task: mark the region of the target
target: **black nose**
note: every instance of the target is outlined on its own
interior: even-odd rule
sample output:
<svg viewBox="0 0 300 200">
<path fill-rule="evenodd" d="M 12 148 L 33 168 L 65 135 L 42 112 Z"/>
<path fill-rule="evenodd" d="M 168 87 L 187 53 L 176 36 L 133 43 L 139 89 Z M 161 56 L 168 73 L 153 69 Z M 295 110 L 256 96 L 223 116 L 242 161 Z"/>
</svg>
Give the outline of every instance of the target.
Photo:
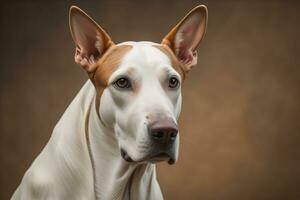
<svg viewBox="0 0 300 200">
<path fill-rule="evenodd" d="M 176 139 L 178 132 L 178 128 L 177 126 L 173 120 L 162 120 L 164 121 L 159 121 L 152 123 L 149 127 L 149 134 L 152 139 L 156 142 L 160 144 L 167 145 L 173 143 Z"/>
</svg>

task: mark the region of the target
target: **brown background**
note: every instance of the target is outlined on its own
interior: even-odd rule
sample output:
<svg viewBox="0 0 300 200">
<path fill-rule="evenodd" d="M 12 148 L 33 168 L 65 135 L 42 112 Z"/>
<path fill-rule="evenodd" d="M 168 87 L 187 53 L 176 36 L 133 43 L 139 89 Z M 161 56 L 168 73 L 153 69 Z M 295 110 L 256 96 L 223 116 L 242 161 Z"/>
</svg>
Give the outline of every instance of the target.
<svg viewBox="0 0 300 200">
<path fill-rule="evenodd" d="M 55 1 L 51 3 L 24 2 L 20 3 L 1 3 L 0 33 L 1 39 L 0 96 L 0 199 L 8 199 L 19 183 L 25 171 L 47 142 L 55 124 L 88 77 L 73 61 L 74 46 L 68 30 L 68 9 L 71 4 L 76 4 L 86 11 L 110 33 L 116 42 L 128 40 L 148 40 L 158 42 L 185 13 L 197 4 L 204 3 L 209 7 L 209 19 L 207 35 L 199 50 L 199 63 L 188 76 L 183 88 L 183 111 L 181 117 L 181 152 L 179 162 L 174 166 L 160 163 L 158 176 L 166 199 L 244 200 L 251 199 L 300 199 L 300 121 L 300 59 L 299 37 L 300 3 L 294 1 L 193 1 L 119 1 L 70 2 Z"/>
</svg>

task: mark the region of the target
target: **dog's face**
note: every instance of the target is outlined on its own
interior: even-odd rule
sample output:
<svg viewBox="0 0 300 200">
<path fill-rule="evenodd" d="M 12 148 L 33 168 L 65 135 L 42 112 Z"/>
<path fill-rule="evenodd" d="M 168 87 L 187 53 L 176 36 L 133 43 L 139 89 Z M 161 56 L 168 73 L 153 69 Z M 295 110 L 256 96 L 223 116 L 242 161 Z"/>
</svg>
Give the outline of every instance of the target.
<svg viewBox="0 0 300 200">
<path fill-rule="evenodd" d="M 139 161 L 150 160 L 152 162 L 171 158 L 173 162 L 177 158 L 178 146 L 178 134 L 177 120 L 179 116 L 181 105 L 181 85 L 183 78 L 180 71 L 177 71 L 172 65 L 170 58 L 159 49 L 158 44 L 143 42 L 127 42 L 114 48 L 123 48 L 127 49 L 122 57 L 118 66 L 110 76 L 107 81 L 107 86 L 101 97 L 99 109 L 100 116 L 105 124 L 112 124 L 119 141 L 122 156 L 128 161 Z M 96 75 L 95 82 L 98 82 L 100 78 Z"/>
<path fill-rule="evenodd" d="M 181 86 L 186 74 L 197 61 L 196 49 L 203 37 L 205 32 L 207 17 L 207 10 L 205 6 L 199 6 L 194 9 L 179 22 L 163 40 L 161 44 L 149 42 L 126 42 L 115 45 L 107 33 L 80 9 L 73 6 L 70 11 L 70 24 L 72 36 L 76 44 L 75 61 L 83 66 L 97 90 L 96 107 L 99 119 L 106 126 L 113 129 L 119 144 L 121 156 L 128 162 L 150 162 L 167 161 L 171 164 L 177 160 L 179 147 L 178 120 L 181 108 Z"/>
</svg>

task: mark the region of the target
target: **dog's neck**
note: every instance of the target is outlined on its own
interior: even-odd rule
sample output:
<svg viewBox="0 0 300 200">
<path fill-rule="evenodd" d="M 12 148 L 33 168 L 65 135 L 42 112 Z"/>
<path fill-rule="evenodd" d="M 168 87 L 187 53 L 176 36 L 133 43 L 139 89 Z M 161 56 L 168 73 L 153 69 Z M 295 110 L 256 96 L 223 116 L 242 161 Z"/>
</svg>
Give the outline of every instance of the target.
<svg viewBox="0 0 300 200">
<path fill-rule="evenodd" d="M 132 164 L 125 161 L 121 156 L 117 138 L 112 128 L 107 128 L 99 118 L 96 111 L 95 100 L 91 103 L 89 115 L 86 122 L 86 137 L 93 170 L 94 186 L 96 199 L 162 199 L 159 187 L 156 178 L 155 164 Z"/>
</svg>

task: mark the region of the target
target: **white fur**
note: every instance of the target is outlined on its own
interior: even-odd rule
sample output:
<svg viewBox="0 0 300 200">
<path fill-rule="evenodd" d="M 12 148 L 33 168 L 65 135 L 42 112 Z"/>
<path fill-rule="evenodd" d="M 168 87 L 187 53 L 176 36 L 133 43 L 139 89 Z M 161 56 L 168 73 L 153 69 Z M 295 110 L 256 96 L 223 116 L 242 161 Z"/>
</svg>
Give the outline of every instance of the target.
<svg viewBox="0 0 300 200">
<path fill-rule="evenodd" d="M 163 88 L 168 74 L 176 75 L 180 80 L 179 74 L 172 67 L 168 57 L 149 42 L 126 42 L 118 45 L 132 45 L 133 47 L 123 59 L 121 64 L 108 80 L 110 84 L 121 74 L 128 73 L 128 69 L 139 88 L 137 93 L 119 91 L 111 84 L 105 89 L 101 97 L 100 108 L 100 120 L 97 114 L 95 103 L 96 92 L 92 83 L 88 80 L 67 109 L 55 127 L 48 143 L 25 174 L 20 185 L 13 195 L 12 200 L 57 199 L 87 200 L 102 199 L 106 200 L 115 199 L 132 199 L 136 200 L 151 199 L 156 200 L 163 199 L 156 177 L 155 165 L 147 162 L 133 164 L 124 161 L 120 154 L 120 147 L 124 148 L 133 159 L 139 159 L 146 155 L 138 151 L 139 142 L 148 140 L 147 131 L 144 125 L 147 121 L 145 116 L 158 112 L 163 113 L 177 121 L 181 107 L 181 95 L 180 90 L 169 91 Z M 178 136 L 176 142 L 176 160 L 178 155 Z M 86 139 L 87 133 L 90 143 Z"/>
</svg>

